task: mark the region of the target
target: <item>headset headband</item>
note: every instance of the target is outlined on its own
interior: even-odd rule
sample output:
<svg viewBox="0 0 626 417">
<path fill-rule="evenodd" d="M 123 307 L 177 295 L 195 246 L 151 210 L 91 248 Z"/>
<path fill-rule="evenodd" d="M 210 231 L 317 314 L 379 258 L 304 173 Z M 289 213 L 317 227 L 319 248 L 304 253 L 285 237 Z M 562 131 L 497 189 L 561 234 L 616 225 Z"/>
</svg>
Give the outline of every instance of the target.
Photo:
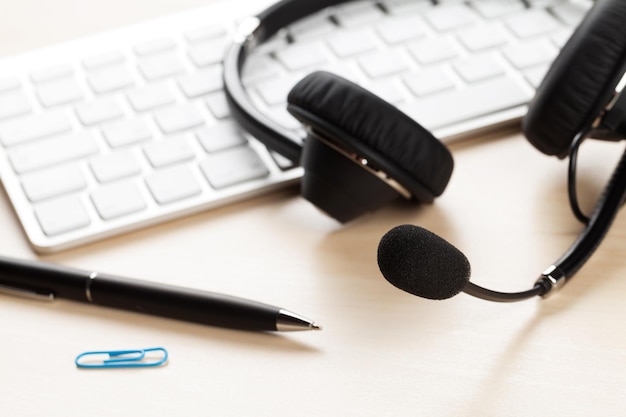
<svg viewBox="0 0 626 417">
<path fill-rule="evenodd" d="M 233 39 L 226 52 L 223 65 L 223 77 L 225 94 L 233 116 L 238 123 L 264 144 L 296 163 L 299 162 L 302 148 L 300 144 L 302 140 L 295 132 L 282 127 L 258 110 L 249 99 L 242 82 L 241 73 L 245 62 L 251 50 L 259 44 L 264 42 L 283 28 L 324 8 L 347 2 L 346 0 L 284 0 L 272 5 L 255 16 L 242 21 L 235 33 Z"/>
<path fill-rule="evenodd" d="M 328 7 L 347 2 L 349 0 L 282 0 L 272 5 L 255 16 L 259 21 L 259 27 L 262 28 L 262 38 L 256 40 L 262 43 L 281 29 L 301 19 Z"/>
</svg>

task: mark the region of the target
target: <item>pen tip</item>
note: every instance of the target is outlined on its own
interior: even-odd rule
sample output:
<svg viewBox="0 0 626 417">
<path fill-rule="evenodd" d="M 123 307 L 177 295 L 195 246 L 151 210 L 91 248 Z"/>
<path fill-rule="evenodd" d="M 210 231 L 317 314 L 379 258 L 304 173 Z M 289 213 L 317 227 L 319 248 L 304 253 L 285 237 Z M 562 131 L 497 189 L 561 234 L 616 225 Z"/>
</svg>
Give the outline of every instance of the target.
<svg viewBox="0 0 626 417">
<path fill-rule="evenodd" d="M 285 309 L 281 309 L 278 314 L 276 321 L 276 330 L 281 331 L 292 331 L 315 330 L 322 330 L 321 326 L 310 320 L 302 316 Z"/>
</svg>

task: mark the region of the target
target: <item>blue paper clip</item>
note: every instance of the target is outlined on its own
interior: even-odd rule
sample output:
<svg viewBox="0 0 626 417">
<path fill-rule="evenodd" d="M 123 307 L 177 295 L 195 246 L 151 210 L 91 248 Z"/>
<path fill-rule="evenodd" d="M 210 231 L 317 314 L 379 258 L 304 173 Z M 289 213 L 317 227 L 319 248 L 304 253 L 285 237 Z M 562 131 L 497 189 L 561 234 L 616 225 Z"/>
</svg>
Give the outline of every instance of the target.
<svg viewBox="0 0 626 417">
<path fill-rule="evenodd" d="M 127 350 L 101 351 L 91 351 L 82 353 L 77 356 L 75 360 L 76 366 L 80 368 L 121 368 L 144 367 L 153 367 L 162 365 L 166 363 L 168 358 L 168 354 L 167 350 L 161 347 L 154 348 Z M 162 356 L 155 358 L 150 357 L 145 354 L 148 352 L 156 352 L 162 352 Z"/>
</svg>

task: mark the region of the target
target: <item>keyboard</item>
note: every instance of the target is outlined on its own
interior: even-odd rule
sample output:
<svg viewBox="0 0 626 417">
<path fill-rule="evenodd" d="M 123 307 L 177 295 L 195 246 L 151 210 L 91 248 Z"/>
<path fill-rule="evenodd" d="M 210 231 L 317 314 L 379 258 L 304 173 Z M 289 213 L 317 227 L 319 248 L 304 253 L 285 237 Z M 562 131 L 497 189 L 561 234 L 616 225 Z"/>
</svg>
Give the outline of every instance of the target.
<svg viewBox="0 0 626 417">
<path fill-rule="evenodd" d="M 231 117 L 222 89 L 222 53 L 237 22 L 248 14 L 255 14 L 263 5 L 260 1 L 228 0 L 186 12 L 3 59 L 0 63 L 0 178 L 32 247 L 39 252 L 53 252 L 248 198 L 297 183 L 303 170 L 241 130 Z M 291 25 L 252 53 L 243 72 L 244 85 L 256 106 L 280 125 L 303 134 L 300 126 L 285 110 L 287 92 L 304 74 L 319 69 L 335 72 L 375 92 L 430 129 L 446 143 L 519 121 L 548 67 L 592 2 L 585 0 L 480 0 L 466 1 L 389 0 L 353 2 L 331 8 Z"/>
</svg>

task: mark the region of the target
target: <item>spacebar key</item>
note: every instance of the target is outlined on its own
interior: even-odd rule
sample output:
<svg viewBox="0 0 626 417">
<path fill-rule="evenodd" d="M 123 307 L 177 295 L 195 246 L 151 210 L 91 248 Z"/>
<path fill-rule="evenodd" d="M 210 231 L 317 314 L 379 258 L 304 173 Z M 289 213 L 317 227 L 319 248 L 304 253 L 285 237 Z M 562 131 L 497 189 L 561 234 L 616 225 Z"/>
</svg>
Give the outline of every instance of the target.
<svg viewBox="0 0 626 417">
<path fill-rule="evenodd" d="M 506 77 L 501 77 L 471 85 L 462 90 L 448 91 L 418 101 L 401 108 L 404 112 L 415 120 L 429 129 L 434 129 L 451 125 L 495 112 L 527 104 L 535 93 L 531 89 L 523 86 L 514 80 Z"/>
</svg>

